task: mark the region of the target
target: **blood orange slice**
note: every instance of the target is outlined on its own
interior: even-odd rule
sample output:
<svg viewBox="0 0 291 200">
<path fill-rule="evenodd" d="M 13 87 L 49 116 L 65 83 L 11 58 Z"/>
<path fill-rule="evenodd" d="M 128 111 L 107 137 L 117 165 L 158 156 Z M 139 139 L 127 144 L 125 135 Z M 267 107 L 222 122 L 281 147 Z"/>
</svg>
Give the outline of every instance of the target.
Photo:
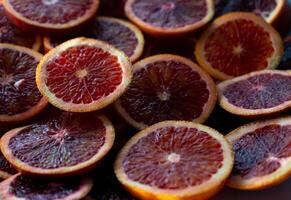
<svg viewBox="0 0 291 200">
<path fill-rule="evenodd" d="M 81 199 L 87 195 L 90 191 L 93 185 L 92 180 L 88 178 L 76 178 L 67 180 L 49 181 L 39 180 L 19 174 L 18 174 L 0 183 L 0 196 L 1 200 L 74 200 Z"/>
<path fill-rule="evenodd" d="M 273 186 L 289 178 L 291 174 L 291 117 L 286 117 L 278 119 L 252 123 L 241 127 L 233 131 L 227 135 L 227 139 L 232 143 L 235 153 L 235 162 L 233 172 L 228 184 L 232 187 L 240 189 L 250 190 L 266 188 Z"/>
<path fill-rule="evenodd" d="M 142 129 L 155 123 L 167 120 L 183 120 L 199 122 L 204 122 L 208 117 L 212 111 L 216 102 L 217 96 L 216 91 L 216 87 L 213 81 L 198 65 L 187 59 L 179 56 L 167 54 L 163 54 L 146 58 L 133 66 L 133 78 L 132 82 L 127 90 L 115 104 L 117 110 L 125 120 L 138 129 Z"/>
<path fill-rule="evenodd" d="M 222 107 L 226 110 L 232 113 L 237 115 L 248 116 L 258 116 L 276 113 L 281 112 L 291 107 L 291 71 L 267 70 L 255 72 L 223 82 L 218 85 L 219 95 L 219 102 Z"/>
<path fill-rule="evenodd" d="M 122 51 L 130 58 L 132 62 L 136 61 L 141 55 L 143 51 L 144 47 L 144 38 L 142 32 L 134 25 L 128 22 L 116 18 L 106 17 L 97 17 L 94 21 L 90 26 L 89 30 L 85 33 L 86 37 L 95 39 L 107 42 Z M 54 38 L 44 37 L 44 47 L 47 52 L 55 47 L 60 44 L 68 40 L 68 38 Z"/>
<path fill-rule="evenodd" d="M 98 116 L 90 114 L 82 114 L 62 113 L 56 117 L 24 127 L 15 129 L 10 131 L 3 136 L 1 140 L 1 150 L 6 159 L 17 169 L 23 172 L 35 175 L 50 176 L 63 176 L 84 173 L 95 167 L 102 158 L 106 155 L 113 145 L 114 137 L 114 130 L 112 124 L 103 116 Z"/>
<path fill-rule="evenodd" d="M 149 34 L 157 36 L 170 35 L 179 35 L 187 33 L 192 32 L 201 27 L 211 20 L 214 14 L 214 4 L 212 0 L 198 0 L 194 1 L 182 0 L 153 0 L 149 1 L 139 0 L 128 0 L 125 5 L 125 13 L 129 19 L 139 26 L 142 30 Z"/>
<path fill-rule="evenodd" d="M 0 153 L 0 181 L 1 183 L 1 179 L 6 179 L 13 175 L 14 174 L 18 173 L 17 172 L 10 164 L 5 158 L 1 152 Z"/>
<path fill-rule="evenodd" d="M 5 44 L 1 43 L 0 46 L 0 115 L 0 122 L 16 122 L 25 120 L 35 115 L 41 111 L 47 104 L 47 102 L 42 96 L 38 90 L 35 83 L 35 70 L 38 63 L 42 56 L 42 55 L 32 50 L 27 48 L 9 44 Z"/>
<path fill-rule="evenodd" d="M 281 69 L 282 69 L 286 70 L 291 69 L 291 36 L 288 36 L 284 41 L 284 54 L 282 58 L 278 68 Z"/>
<path fill-rule="evenodd" d="M 215 194 L 224 184 L 232 169 L 233 161 L 233 154 L 230 146 L 223 136 L 216 131 L 208 127 L 190 122 L 174 121 L 166 121 L 154 125 L 142 131 L 133 137 L 124 147 L 119 154 L 114 167 L 116 176 L 126 189 L 128 189 L 132 194 L 141 199 L 153 199 L 162 200 L 175 199 L 179 200 L 186 199 L 195 199 L 204 200 Z"/>
<path fill-rule="evenodd" d="M 280 36 L 273 27 L 268 24 L 262 19 L 250 13 L 241 13 L 230 13 L 216 19 L 213 23 L 202 35 L 196 44 L 196 48 L 195 53 L 197 60 L 205 70 L 206 70 L 214 77 L 218 79 L 223 80 L 242 75 L 254 71 L 269 68 L 276 68 L 280 61 L 283 51 L 283 43 Z"/>
<path fill-rule="evenodd" d="M 11 23 L 8 17 L 6 16 L 4 8 L 2 5 L 2 1 L 0 1 L 0 42 L 3 43 L 9 43 L 18 45 L 23 46 L 34 49 L 34 50 L 39 51 L 41 46 L 41 37 L 35 35 L 30 33 L 24 33 Z"/>
<path fill-rule="evenodd" d="M 36 77 L 37 86 L 43 95 L 47 97 L 49 102 L 55 106 L 66 111 L 79 112 L 86 112 L 100 109 L 115 101 L 125 90 L 129 84 L 131 79 L 131 63 L 124 53 L 105 43 L 93 39 L 77 38 L 76 39 L 70 40 L 57 47 L 44 56 L 37 68 Z"/>
<path fill-rule="evenodd" d="M 35 30 L 40 31 L 46 34 L 51 33 L 62 33 L 66 30 L 75 29 L 79 26 L 83 24 L 92 18 L 96 12 L 99 6 L 99 0 L 83 0 L 79 1 L 69 0 L 39 0 L 35 1 L 27 0 L 17 1 L 19 0 L 3 0 L 3 4 L 8 15 L 14 24 L 25 30 Z"/>
</svg>

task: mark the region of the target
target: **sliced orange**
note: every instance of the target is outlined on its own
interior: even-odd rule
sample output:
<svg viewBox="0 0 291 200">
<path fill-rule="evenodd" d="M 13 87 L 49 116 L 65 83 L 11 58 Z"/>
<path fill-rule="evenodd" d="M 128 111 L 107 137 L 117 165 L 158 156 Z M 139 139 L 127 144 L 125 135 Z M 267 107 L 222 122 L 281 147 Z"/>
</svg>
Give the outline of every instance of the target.
<svg viewBox="0 0 291 200">
<path fill-rule="evenodd" d="M 250 13 L 235 12 L 227 14 L 216 19 L 212 24 L 202 35 L 196 44 L 195 54 L 197 60 L 203 68 L 209 72 L 214 77 L 220 80 L 225 80 L 251 72 L 259 70 L 276 68 L 279 64 L 283 53 L 283 42 L 277 31 L 260 17 Z"/>
<path fill-rule="evenodd" d="M 251 190 L 267 188 L 276 185 L 289 178 L 291 174 L 291 116 L 282 118 L 265 121 L 256 122 L 245 125 L 233 131 L 226 136 L 233 146 L 235 154 L 234 168 L 233 169 L 232 175 L 228 182 L 228 185 L 234 188 L 246 190 Z"/>
<path fill-rule="evenodd" d="M 287 110 L 287 109 L 291 108 L 291 71 L 267 70 L 261 70 L 263 71 L 254 72 L 229 80 L 223 82 L 218 84 L 219 98 L 219 102 L 222 107 L 229 112 L 234 114 L 243 116 L 256 117 L 264 115 L 269 115 Z"/>
<path fill-rule="evenodd" d="M 6 159 L 0 151 L 0 182 L 2 179 L 6 179 L 8 178 L 14 174 L 18 173 L 17 172 Z"/>
<path fill-rule="evenodd" d="M 211 20 L 214 14 L 214 5 L 213 0 L 197 0 L 193 1 L 183 0 L 173 0 L 169 1 L 161 0 L 150 1 L 138 0 L 127 0 L 125 6 L 125 13 L 130 20 L 134 23 L 138 25 L 143 31 L 149 34 L 156 36 L 174 36 L 188 33 L 192 32 L 201 27 L 207 23 Z"/>
<path fill-rule="evenodd" d="M 114 169 L 117 177 L 124 187 L 135 196 L 140 199 L 171 200 L 185 200 L 196 199 L 203 200 L 209 198 L 222 188 L 232 169 L 233 165 L 233 153 L 230 145 L 223 136 L 216 131 L 208 127 L 196 123 L 179 121 L 166 121 L 154 125 L 140 132 L 130 139 L 120 152 L 115 163 Z"/>
<path fill-rule="evenodd" d="M 51 104 L 63 110 L 74 112 L 85 112 L 98 110 L 108 105 L 114 101 L 125 91 L 131 80 L 131 64 L 128 57 L 121 51 L 106 43 L 93 39 L 78 38 L 68 41 L 55 48 L 43 57 L 36 70 L 36 79 L 37 85 L 42 94 L 46 97 Z"/>
</svg>

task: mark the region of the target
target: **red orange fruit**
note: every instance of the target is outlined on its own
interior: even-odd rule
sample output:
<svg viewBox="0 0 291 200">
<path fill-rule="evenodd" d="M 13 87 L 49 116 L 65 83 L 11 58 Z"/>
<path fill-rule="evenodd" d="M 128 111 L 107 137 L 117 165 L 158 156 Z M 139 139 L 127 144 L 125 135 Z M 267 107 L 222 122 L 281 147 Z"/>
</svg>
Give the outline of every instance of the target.
<svg viewBox="0 0 291 200">
<path fill-rule="evenodd" d="M 3 179 L 6 179 L 13 175 L 14 174 L 18 173 L 17 172 L 10 164 L 5 158 L 1 152 L 0 153 L 0 182 L 2 178 Z"/>
</svg>

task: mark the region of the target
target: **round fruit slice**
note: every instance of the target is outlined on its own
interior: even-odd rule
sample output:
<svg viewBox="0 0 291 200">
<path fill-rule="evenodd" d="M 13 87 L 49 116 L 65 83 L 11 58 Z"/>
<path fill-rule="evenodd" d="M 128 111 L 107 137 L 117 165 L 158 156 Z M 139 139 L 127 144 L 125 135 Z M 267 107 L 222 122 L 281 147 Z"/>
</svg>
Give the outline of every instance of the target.
<svg viewBox="0 0 291 200">
<path fill-rule="evenodd" d="M 142 129 L 150 125 L 167 120 L 182 120 L 193 121 L 202 123 L 206 120 L 214 108 L 217 98 L 216 87 L 213 81 L 198 65 L 187 59 L 179 56 L 167 54 L 162 54 L 146 58 L 133 66 L 133 79 L 128 89 L 115 104 L 117 110 L 125 120 L 138 129 Z"/>
<path fill-rule="evenodd" d="M 92 180 L 88 178 L 76 178 L 67 180 L 49 181 L 39 180 L 19 174 L 18 174 L 0 183 L 0 199 L 3 200 L 74 200 L 81 199 L 89 193 L 92 188 L 93 184 Z"/>
<path fill-rule="evenodd" d="M 132 194 L 141 199 L 149 199 L 164 200 L 173 199 L 177 200 L 190 199 L 196 199 L 203 200 L 209 198 L 222 188 L 226 180 L 230 174 L 233 166 L 233 155 L 231 147 L 224 137 L 216 131 L 208 127 L 190 122 L 174 121 L 166 121 L 154 125 L 142 131 L 133 137 L 124 147 L 119 154 L 114 167 L 116 176 L 126 189 L 128 189 Z"/>
<path fill-rule="evenodd" d="M 42 56 L 42 55 L 30 49 L 23 47 L 13 45 L 9 44 L 5 44 L 1 43 L 0 46 L 0 122 L 14 122 L 21 121 L 25 120 L 34 116 L 42 110 L 47 105 L 47 101 L 43 98 L 41 94 L 38 90 L 35 83 L 35 70 L 38 63 Z"/>
<path fill-rule="evenodd" d="M 24 33 L 12 24 L 7 16 L 6 16 L 4 8 L 2 5 L 2 1 L 0 1 L 0 42 L 3 43 L 9 43 L 27 47 L 36 50 L 34 51 L 39 51 L 41 46 L 41 37 L 37 36 L 32 35 L 34 34 L 28 33 Z"/>
<path fill-rule="evenodd" d="M 36 75 L 36 79 L 37 85 L 42 94 L 47 97 L 49 102 L 60 109 L 73 112 L 86 112 L 100 109 L 108 105 L 117 99 L 125 90 L 129 84 L 131 79 L 131 63 L 124 53 L 116 49 L 112 46 L 106 43 L 94 39 L 76 38 L 77 39 L 70 40 L 57 47 L 44 56 L 37 68 Z"/>
<path fill-rule="evenodd" d="M 116 18 L 106 17 L 97 17 L 94 21 L 90 26 L 89 30 L 85 33 L 86 37 L 96 39 L 107 42 L 125 53 L 129 57 L 132 62 L 136 61 L 141 55 L 143 51 L 144 47 L 144 38 L 142 33 L 137 27 L 130 23 Z M 58 45 L 68 40 L 68 38 L 54 38 L 44 37 L 44 45 L 46 52 L 47 52 L 54 48 Z"/>
<path fill-rule="evenodd" d="M 6 179 L 13 175 L 14 174 L 18 173 L 17 172 L 10 164 L 5 158 L 1 152 L 0 153 L 0 181 L 1 183 L 1 179 Z"/>
<path fill-rule="evenodd" d="M 62 113 L 57 116 L 42 122 L 37 123 L 24 127 L 15 129 L 10 131 L 3 136 L 1 140 L 1 151 L 6 158 L 16 169 L 29 174 L 47 176 L 63 176 L 84 173 L 94 168 L 102 158 L 106 155 L 113 145 L 114 137 L 114 130 L 110 121 L 103 116 L 98 116 L 91 114 L 82 114 Z"/>
<path fill-rule="evenodd" d="M 125 13 L 129 19 L 139 26 L 142 30 L 149 34 L 154 35 L 160 36 L 167 35 L 179 35 L 188 33 L 192 32 L 201 27 L 211 20 L 214 14 L 214 5 L 213 0 L 197 0 L 193 1 L 185 0 L 153 0 L 149 1 L 139 0 L 128 0 L 125 5 Z"/>
<path fill-rule="evenodd" d="M 230 0 L 224 8 L 223 11 L 225 13 L 237 11 L 246 12 L 251 12 L 265 19 L 268 23 L 272 23 L 281 15 L 283 11 L 285 6 L 287 6 L 287 1 L 285 0 L 235 0 Z"/>
<path fill-rule="evenodd" d="M 291 107 L 291 71 L 267 70 L 255 72 L 223 82 L 218 85 L 219 95 L 219 102 L 222 107 L 229 112 L 237 115 L 246 116 L 258 116 L 276 113 L 281 112 Z"/>
<path fill-rule="evenodd" d="M 225 80 L 254 71 L 269 68 L 276 68 L 280 62 L 281 57 L 283 54 L 283 43 L 281 37 L 272 26 L 268 24 L 261 18 L 249 13 L 241 13 L 230 13 L 216 19 L 212 24 L 202 35 L 196 44 L 196 48 L 195 53 L 197 60 L 205 70 L 206 70 L 214 77 L 220 80 Z"/>
<path fill-rule="evenodd" d="M 99 0 L 83 0 L 79 1 L 71 0 L 39 0 L 35 1 L 27 0 L 3 0 L 3 4 L 6 11 L 12 22 L 19 27 L 25 30 L 35 30 L 40 31 L 44 33 L 63 33 L 64 30 L 68 30 L 75 29 L 89 20 L 94 16 L 99 6 Z"/>
<path fill-rule="evenodd" d="M 262 189 L 276 185 L 289 178 L 291 174 L 291 117 L 287 117 L 278 119 L 253 123 L 243 126 L 233 131 L 227 135 L 227 139 L 232 143 L 235 154 L 235 158 L 234 167 L 231 178 L 229 180 L 228 185 L 235 188 L 247 190 Z"/>
<path fill-rule="evenodd" d="M 291 67 L 291 36 L 289 36 L 283 41 L 285 41 L 284 44 L 284 54 L 282 58 L 278 68 L 281 69 L 287 70 L 289 69 L 290 71 Z"/>
</svg>

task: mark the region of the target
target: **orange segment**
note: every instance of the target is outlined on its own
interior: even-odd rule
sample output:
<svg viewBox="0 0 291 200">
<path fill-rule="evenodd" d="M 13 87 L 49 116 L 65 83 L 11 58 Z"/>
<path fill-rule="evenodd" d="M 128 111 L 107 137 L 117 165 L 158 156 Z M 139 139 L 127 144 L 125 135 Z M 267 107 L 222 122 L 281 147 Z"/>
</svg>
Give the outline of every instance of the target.
<svg viewBox="0 0 291 200">
<path fill-rule="evenodd" d="M 198 61 L 204 69 L 208 71 L 212 76 L 220 80 L 224 80 L 258 70 L 277 67 L 283 54 L 283 43 L 281 37 L 274 28 L 259 17 L 249 13 L 242 13 L 239 12 L 235 13 L 230 13 L 216 19 L 212 24 L 202 35 L 196 44 L 195 54 Z"/>
<path fill-rule="evenodd" d="M 97 40 L 82 38 L 75 38 L 77 39 L 70 40 L 57 47 L 44 56 L 37 68 L 36 77 L 37 86 L 43 95 L 47 97 L 49 102 L 60 109 L 73 112 L 85 112 L 98 110 L 108 105 L 114 101 L 125 91 L 131 80 L 131 63 L 124 53 L 105 43 Z"/>
<path fill-rule="evenodd" d="M 230 146 L 223 136 L 216 131 L 208 127 L 190 122 L 174 121 L 166 121 L 154 125 L 138 133 L 123 147 L 118 156 L 114 167 L 116 176 L 126 189 L 140 199 L 173 200 L 185 200 L 196 199 L 203 200 L 209 198 L 221 189 L 230 173 L 233 165 L 233 154 Z"/>
</svg>

